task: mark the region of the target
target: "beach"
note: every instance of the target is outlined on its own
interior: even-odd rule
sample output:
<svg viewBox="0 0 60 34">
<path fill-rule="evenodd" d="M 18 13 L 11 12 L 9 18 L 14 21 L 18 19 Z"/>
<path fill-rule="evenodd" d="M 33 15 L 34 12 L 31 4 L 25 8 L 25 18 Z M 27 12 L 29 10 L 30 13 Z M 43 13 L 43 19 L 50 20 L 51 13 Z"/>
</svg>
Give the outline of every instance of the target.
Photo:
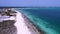
<svg viewBox="0 0 60 34">
<path fill-rule="evenodd" d="M 22 15 L 24 19 L 24 21 L 28 28 L 32 33 L 33 34 L 40 34 L 36 28 L 31 22 L 30 20 L 29 22 L 29 20 L 26 16 L 22 14 Z"/>
<path fill-rule="evenodd" d="M 44 34 L 42 30 L 40 30 L 34 25 L 32 21 L 28 20 L 30 19 L 28 18 L 22 13 L 21 12 L 23 19 L 24 17 L 24 21 L 30 31 L 34 34 Z"/>
<path fill-rule="evenodd" d="M 31 33 L 27 27 L 24 21 L 24 18 L 23 18 L 21 13 L 17 11 L 16 21 L 15 25 L 17 28 L 17 34 L 31 34 Z"/>
<path fill-rule="evenodd" d="M 27 20 L 27 17 L 23 14 L 19 12 L 16 14 L 18 14 L 17 17 L 17 23 L 16 21 L 15 25 L 17 28 L 17 32 L 18 30 L 17 34 L 43 34 L 41 33 L 40 33 L 32 23 L 31 24 L 28 18 Z"/>
</svg>

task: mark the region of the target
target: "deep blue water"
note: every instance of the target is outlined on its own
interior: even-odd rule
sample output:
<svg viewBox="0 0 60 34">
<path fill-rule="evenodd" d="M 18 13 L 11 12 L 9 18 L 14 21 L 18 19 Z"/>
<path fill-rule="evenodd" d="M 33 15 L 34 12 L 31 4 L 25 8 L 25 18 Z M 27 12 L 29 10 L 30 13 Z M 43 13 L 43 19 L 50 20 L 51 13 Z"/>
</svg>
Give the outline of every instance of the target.
<svg viewBox="0 0 60 34">
<path fill-rule="evenodd" d="M 45 33 L 46 34 L 60 34 L 60 8 L 45 8 L 47 9 L 43 8 L 34 9 L 30 8 L 32 9 L 20 9 L 20 13 L 21 12 L 30 19 L 33 23 L 34 24 L 40 29 L 44 31 Z"/>
</svg>

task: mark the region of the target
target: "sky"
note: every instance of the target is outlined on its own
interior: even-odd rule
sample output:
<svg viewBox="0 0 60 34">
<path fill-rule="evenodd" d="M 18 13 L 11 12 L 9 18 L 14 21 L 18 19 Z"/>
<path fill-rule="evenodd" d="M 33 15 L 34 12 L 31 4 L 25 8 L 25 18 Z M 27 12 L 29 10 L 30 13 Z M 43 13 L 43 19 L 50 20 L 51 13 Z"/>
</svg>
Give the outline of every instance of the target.
<svg viewBox="0 0 60 34">
<path fill-rule="evenodd" d="M 0 7 L 3 6 L 14 6 L 19 7 L 17 6 L 22 7 L 20 6 L 29 7 L 60 7 L 60 0 L 0 0 Z"/>
</svg>

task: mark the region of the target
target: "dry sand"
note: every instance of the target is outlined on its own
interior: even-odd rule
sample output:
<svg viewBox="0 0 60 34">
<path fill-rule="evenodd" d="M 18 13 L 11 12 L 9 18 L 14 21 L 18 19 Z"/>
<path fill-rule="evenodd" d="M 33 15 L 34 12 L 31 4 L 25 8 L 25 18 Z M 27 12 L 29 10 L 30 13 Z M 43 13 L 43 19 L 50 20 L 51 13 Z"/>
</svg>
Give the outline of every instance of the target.
<svg viewBox="0 0 60 34">
<path fill-rule="evenodd" d="M 23 18 L 21 13 L 17 11 L 18 12 L 17 15 L 16 19 L 17 23 L 16 21 L 15 25 L 17 28 L 17 34 L 31 34 L 31 33 L 26 24 L 25 23 L 24 18 Z"/>
</svg>

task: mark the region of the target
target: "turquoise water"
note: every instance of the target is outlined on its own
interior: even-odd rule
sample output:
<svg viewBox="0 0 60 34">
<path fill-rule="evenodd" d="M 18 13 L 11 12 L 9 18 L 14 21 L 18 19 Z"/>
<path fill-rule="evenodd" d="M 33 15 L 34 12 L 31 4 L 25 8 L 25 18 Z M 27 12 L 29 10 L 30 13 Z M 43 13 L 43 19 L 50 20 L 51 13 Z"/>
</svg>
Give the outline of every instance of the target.
<svg viewBox="0 0 60 34">
<path fill-rule="evenodd" d="M 21 12 L 29 18 L 33 23 L 34 24 L 40 29 L 46 33 L 44 34 L 60 34 L 60 8 L 40 8 L 34 9 L 30 8 L 32 9 L 19 9 L 20 13 Z"/>
</svg>

